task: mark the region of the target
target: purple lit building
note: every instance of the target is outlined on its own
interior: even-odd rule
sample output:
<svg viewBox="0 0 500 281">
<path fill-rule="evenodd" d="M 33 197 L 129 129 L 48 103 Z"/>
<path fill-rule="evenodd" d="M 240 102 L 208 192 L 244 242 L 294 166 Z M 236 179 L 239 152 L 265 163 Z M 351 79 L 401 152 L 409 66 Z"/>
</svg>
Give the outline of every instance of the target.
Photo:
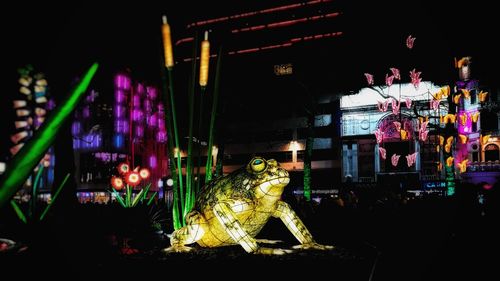
<svg viewBox="0 0 500 281">
<path fill-rule="evenodd" d="M 75 112 L 75 116 L 72 126 L 73 144 L 76 166 L 76 175 L 78 187 L 78 197 L 81 202 L 108 202 L 110 198 L 109 193 L 111 176 L 119 174 L 116 168 L 119 163 L 126 162 L 135 166 L 150 168 L 151 176 L 148 180 L 151 184 L 150 192 L 159 191 L 163 185 L 161 179 L 166 176 L 167 171 L 166 140 L 167 135 L 163 118 L 163 109 L 157 88 L 141 82 L 134 82 L 129 73 L 123 72 L 114 76 L 113 83 L 113 94 L 104 94 L 91 89 Z"/>
</svg>

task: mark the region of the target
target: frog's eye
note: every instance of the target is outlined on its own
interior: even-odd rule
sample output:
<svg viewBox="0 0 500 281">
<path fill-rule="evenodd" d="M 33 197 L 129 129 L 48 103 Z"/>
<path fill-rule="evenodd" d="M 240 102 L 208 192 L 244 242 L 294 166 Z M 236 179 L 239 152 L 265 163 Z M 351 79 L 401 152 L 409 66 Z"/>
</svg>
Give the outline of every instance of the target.
<svg viewBox="0 0 500 281">
<path fill-rule="evenodd" d="M 251 166 L 252 171 L 259 173 L 265 170 L 267 166 L 267 164 L 263 159 L 257 158 L 252 161 Z"/>
</svg>

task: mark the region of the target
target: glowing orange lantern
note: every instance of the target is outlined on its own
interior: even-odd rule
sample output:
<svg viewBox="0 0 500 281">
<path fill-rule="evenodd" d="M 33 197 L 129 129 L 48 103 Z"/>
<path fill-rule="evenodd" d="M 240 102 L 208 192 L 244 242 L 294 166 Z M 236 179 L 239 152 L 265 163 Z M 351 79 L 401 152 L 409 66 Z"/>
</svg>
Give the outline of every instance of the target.
<svg viewBox="0 0 500 281">
<path fill-rule="evenodd" d="M 476 123 L 478 120 L 480 113 L 481 112 L 475 112 L 475 113 L 471 115 L 471 118 L 472 122 Z"/>
<path fill-rule="evenodd" d="M 201 87 L 205 87 L 207 85 L 208 81 L 209 64 L 210 54 L 210 44 L 208 40 L 208 31 L 205 31 L 204 38 L 201 45 L 200 69 L 199 83 Z"/>
<path fill-rule="evenodd" d="M 462 92 L 464 96 L 464 99 L 470 99 L 470 91 L 466 89 L 461 89 Z"/>
<path fill-rule="evenodd" d="M 488 92 L 484 92 L 482 91 L 478 94 L 479 96 L 479 100 L 481 103 L 485 102 L 486 98 L 487 98 Z"/>
<path fill-rule="evenodd" d="M 123 189 L 124 185 L 123 181 L 120 177 L 116 177 L 114 175 L 111 179 L 111 184 L 114 189 L 118 191 L 122 189 Z"/>
<path fill-rule="evenodd" d="M 446 163 L 447 166 L 450 167 L 453 165 L 454 158 L 451 156 L 447 158 Z"/>
<path fill-rule="evenodd" d="M 120 174 L 124 174 L 128 173 L 130 169 L 129 165 L 125 163 L 122 163 L 118 165 L 118 170 Z"/>
<path fill-rule="evenodd" d="M 165 65 L 168 68 L 172 68 L 174 65 L 173 54 L 172 49 L 171 34 L 170 27 L 168 23 L 167 18 L 168 17 L 164 16 L 162 18 L 163 23 L 162 28 L 162 33 L 164 49 Z"/>
<path fill-rule="evenodd" d="M 146 168 L 141 169 L 139 172 L 139 176 L 140 174 L 141 179 L 145 180 L 149 178 L 150 176 L 150 171 Z"/>
<path fill-rule="evenodd" d="M 138 185 L 139 185 L 140 181 L 141 183 L 141 178 L 138 172 L 133 171 L 128 173 L 127 173 L 125 177 L 125 180 L 127 184 L 134 187 Z"/>
</svg>

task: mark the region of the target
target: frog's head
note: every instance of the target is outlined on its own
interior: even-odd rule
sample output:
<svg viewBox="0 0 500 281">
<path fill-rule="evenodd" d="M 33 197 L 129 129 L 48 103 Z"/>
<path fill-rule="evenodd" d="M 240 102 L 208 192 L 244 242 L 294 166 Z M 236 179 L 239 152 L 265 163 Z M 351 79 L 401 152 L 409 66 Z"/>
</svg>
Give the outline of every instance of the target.
<svg viewBox="0 0 500 281">
<path fill-rule="evenodd" d="M 288 172 L 283 168 L 279 164 L 276 160 L 272 159 L 266 160 L 261 157 L 254 157 L 248 164 L 246 167 L 246 171 L 249 175 L 249 180 L 245 187 L 248 189 L 254 189 L 257 194 L 280 197 L 283 191 L 284 187 L 288 184 L 290 180 Z"/>
</svg>

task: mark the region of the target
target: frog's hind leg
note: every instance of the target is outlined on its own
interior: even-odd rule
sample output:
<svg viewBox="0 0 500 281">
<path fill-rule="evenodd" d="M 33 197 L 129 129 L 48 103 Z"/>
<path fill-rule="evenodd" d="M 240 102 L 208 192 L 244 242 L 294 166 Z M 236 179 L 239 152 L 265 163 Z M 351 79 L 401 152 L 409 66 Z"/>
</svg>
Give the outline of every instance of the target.
<svg viewBox="0 0 500 281">
<path fill-rule="evenodd" d="M 316 243 L 311 234 L 304 224 L 289 205 L 286 202 L 280 201 L 277 204 L 277 208 L 273 214 L 274 217 L 280 218 L 285 225 L 289 230 L 302 245 L 294 246 L 295 249 L 306 249 L 329 250 L 335 247 L 327 245 L 323 245 Z"/>
<path fill-rule="evenodd" d="M 193 249 L 192 248 L 184 245 L 186 245 L 194 243 L 202 238 L 205 232 L 203 227 L 204 221 L 203 217 L 198 214 L 200 213 L 193 211 L 187 215 L 186 220 L 187 225 L 173 232 L 170 238 L 170 244 L 172 245 L 164 250 L 166 252 L 187 252 Z"/>
<path fill-rule="evenodd" d="M 246 252 L 250 253 L 265 254 L 271 254 L 280 255 L 293 252 L 290 250 L 260 247 L 255 239 L 245 231 L 230 207 L 227 203 L 223 202 L 219 202 L 214 207 L 214 213 L 219 221 L 223 226 L 225 230 L 234 241 L 242 246 Z"/>
</svg>

